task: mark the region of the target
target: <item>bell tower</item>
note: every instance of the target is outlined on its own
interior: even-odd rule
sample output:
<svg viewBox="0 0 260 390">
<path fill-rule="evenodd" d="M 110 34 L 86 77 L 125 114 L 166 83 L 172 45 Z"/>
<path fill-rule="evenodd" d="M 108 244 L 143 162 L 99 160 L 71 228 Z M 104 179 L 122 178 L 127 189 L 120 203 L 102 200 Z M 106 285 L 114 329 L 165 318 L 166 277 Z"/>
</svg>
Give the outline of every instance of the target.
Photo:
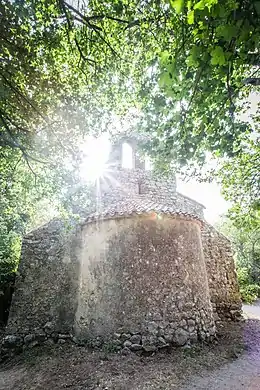
<svg viewBox="0 0 260 390">
<path fill-rule="evenodd" d="M 176 194 L 176 182 L 175 175 L 171 175 L 170 177 L 166 177 L 162 174 L 159 175 L 152 170 L 147 170 L 145 166 L 145 159 L 140 151 L 140 147 L 142 140 L 139 141 L 139 137 L 123 135 L 120 138 L 113 142 L 107 163 L 107 168 L 105 174 L 100 178 L 96 187 L 96 198 L 97 210 L 100 212 L 106 208 L 121 202 L 132 202 L 140 198 L 146 200 L 151 199 L 163 203 L 165 198 L 172 201 Z M 124 145 L 128 146 L 128 153 L 127 157 L 128 163 L 126 168 L 124 162 Z"/>
<path fill-rule="evenodd" d="M 124 150 L 124 145 L 128 145 L 130 147 L 131 151 L 131 169 L 135 170 L 136 169 L 145 170 L 145 162 L 141 155 L 140 156 L 140 151 L 138 146 L 138 142 L 136 138 L 124 136 L 124 137 L 119 138 L 121 139 L 117 141 L 112 144 L 111 150 L 108 161 L 108 165 L 111 167 L 124 168 L 123 164 L 124 158 L 123 154 Z"/>
</svg>

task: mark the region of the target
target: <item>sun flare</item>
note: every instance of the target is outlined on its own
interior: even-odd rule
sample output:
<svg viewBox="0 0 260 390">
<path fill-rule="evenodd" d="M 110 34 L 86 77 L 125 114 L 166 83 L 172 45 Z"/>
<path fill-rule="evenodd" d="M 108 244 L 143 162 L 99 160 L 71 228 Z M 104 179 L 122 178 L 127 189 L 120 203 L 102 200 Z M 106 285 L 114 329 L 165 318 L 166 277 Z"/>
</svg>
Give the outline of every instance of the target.
<svg viewBox="0 0 260 390">
<path fill-rule="evenodd" d="M 106 170 L 107 166 L 107 162 L 109 155 L 111 145 L 109 140 L 107 136 L 102 136 L 98 138 L 89 137 L 86 141 L 82 146 L 82 162 L 80 166 L 80 175 L 83 181 L 94 181 L 103 176 Z"/>
</svg>

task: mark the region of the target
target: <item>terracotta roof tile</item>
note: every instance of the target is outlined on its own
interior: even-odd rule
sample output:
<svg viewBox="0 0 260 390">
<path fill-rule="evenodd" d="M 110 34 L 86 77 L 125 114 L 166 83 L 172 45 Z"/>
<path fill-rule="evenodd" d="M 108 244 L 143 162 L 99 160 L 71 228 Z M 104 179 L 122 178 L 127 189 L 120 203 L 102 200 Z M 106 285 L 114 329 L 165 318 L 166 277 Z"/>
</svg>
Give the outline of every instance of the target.
<svg viewBox="0 0 260 390">
<path fill-rule="evenodd" d="M 172 215 L 180 215 L 203 221 L 203 215 L 199 212 L 193 211 L 195 212 L 190 211 L 191 208 L 183 202 L 183 199 L 178 199 L 178 195 L 175 199 L 154 199 L 146 195 L 141 195 L 133 197 L 126 198 L 123 200 L 115 203 L 111 203 L 109 206 L 100 207 L 98 211 L 87 216 L 84 223 L 92 222 L 92 221 L 117 217 L 129 216 L 135 214 L 145 214 L 149 213 L 154 212 L 158 214 L 162 213 Z"/>
</svg>

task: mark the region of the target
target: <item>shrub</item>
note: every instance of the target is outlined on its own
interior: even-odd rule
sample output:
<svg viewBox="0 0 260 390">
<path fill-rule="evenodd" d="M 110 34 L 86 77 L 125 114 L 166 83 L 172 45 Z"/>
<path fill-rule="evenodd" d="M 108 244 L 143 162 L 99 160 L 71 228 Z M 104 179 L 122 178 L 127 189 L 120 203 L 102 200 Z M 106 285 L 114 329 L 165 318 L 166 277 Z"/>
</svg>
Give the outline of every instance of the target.
<svg viewBox="0 0 260 390">
<path fill-rule="evenodd" d="M 15 274 L 18 264 L 20 255 L 21 247 L 21 238 L 19 234 L 12 231 L 7 231 L 5 224 L 0 222 L 0 327 L 6 324 L 7 319 L 13 291 L 13 287 L 15 278 Z"/>
<path fill-rule="evenodd" d="M 256 284 L 249 284 L 251 285 L 247 285 L 240 287 L 240 289 L 241 297 L 243 301 L 250 304 L 252 303 L 259 297 L 260 293 L 260 286 Z"/>
<path fill-rule="evenodd" d="M 237 269 L 238 283 L 239 281 L 241 297 L 243 301 L 250 304 L 254 302 L 260 295 L 260 286 L 254 283 L 252 283 L 250 276 L 250 271 L 247 267 L 242 267 Z"/>
</svg>

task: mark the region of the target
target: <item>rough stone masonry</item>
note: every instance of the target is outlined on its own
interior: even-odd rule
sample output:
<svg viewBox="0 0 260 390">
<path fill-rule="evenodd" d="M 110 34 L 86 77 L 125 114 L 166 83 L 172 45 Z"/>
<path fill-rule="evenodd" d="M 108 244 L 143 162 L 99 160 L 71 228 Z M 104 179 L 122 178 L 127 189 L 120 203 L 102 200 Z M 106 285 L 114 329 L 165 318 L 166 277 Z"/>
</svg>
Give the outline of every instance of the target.
<svg viewBox="0 0 260 390">
<path fill-rule="evenodd" d="M 3 347 L 33 345 L 40 343 L 64 342 L 68 339 L 98 347 L 105 342 L 124 353 L 141 350 L 152 351 L 171 345 L 180 346 L 214 338 L 217 321 L 224 318 L 235 320 L 240 316 L 241 302 L 230 242 L 204 221 L 202 205 L 176 191 L 176 178 L 157 177 L 152 171 L 146 170 L 142 161 L 139 157 L 136 142 L 127 139 L 133 149 L 133 169 L 122 169 L 122 138 L 112 149 L 109 162 L 110 166 L 109 175 L 101 182 L 95 209 L 89 210 L 87 217 L 72 230 L 68 230 L 62 221 L 55 220 L 27 235 L 23 240 L 21 260 Z"/>
</svg>

